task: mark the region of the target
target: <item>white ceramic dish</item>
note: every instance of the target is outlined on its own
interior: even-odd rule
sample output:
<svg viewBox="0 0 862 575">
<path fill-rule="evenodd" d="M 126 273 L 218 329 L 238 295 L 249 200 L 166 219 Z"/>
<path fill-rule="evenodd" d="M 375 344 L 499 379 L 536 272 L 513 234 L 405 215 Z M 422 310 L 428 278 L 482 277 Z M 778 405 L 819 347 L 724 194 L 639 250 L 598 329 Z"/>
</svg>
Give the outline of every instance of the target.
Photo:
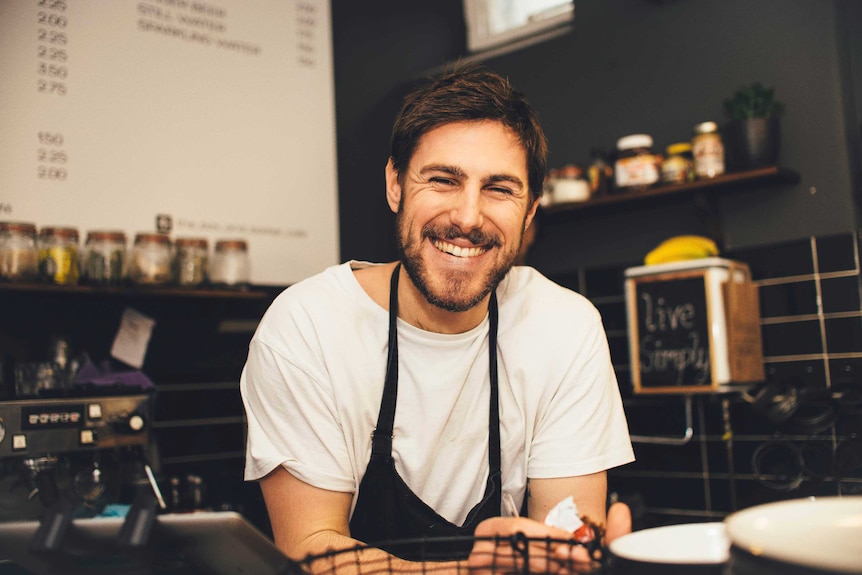
<svg viewBox="0 0 862 575">
<path fill-rule="evenodd" d="M 674 564 L 719 564 L 728 560 L 730 543 L 726 536 L 724 524 L 719 522 L 673 525 L 640 530 L 623 536 L 611 542 L 609 548 L 612 554 L 627 560 L 651 563 Z"/>
<path fill-rule="evenodd" d="M 845 496 L 791 500 L 755 506 L 732 514 L 725 519 L 727 535 L 733 544 L 754 555 L 790 564 L 845 573 L 862 574 L 862 496 Z"/>
</svg>

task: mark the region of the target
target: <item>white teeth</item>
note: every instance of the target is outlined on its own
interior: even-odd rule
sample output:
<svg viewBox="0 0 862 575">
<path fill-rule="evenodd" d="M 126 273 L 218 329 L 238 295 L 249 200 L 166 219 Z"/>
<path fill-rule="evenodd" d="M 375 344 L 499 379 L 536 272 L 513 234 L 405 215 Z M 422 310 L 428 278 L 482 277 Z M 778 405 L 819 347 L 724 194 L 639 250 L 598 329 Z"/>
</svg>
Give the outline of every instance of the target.
<svg viewBox="0 0 862 575">
<path fill-rule="evenodd" d="M 460 257 L 464 258 L 469 257 L 475 257 L 480 255 L 486 251 L 485 248 L 479 247 L 462 247 L 438 240 L 434 240 L 433 243 L 437 249 L 444 252 L 452 255 L 456 257 Z"/>
</svg>

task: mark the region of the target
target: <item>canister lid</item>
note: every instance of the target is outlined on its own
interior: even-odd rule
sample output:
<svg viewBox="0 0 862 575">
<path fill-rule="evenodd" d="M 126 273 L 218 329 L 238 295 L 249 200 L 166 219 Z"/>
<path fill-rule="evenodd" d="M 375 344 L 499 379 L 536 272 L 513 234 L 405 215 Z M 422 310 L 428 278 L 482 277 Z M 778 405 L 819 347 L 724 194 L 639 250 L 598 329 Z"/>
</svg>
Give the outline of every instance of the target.
<svg viewBox="0 0 862 575">
<path fill-rule="evenodd" d="M 181 237 L 175 239 L 175 245 L 178 247 L 190 247 L 201 248 L 205 249 L 208 248 L 208 241 L 206 238 L 188 237 Z"/>
<path fill-rule="evenodd" d="M 30 236 L 36 236 L 36 227 L 34 223 L 26 222 L 0 221 L 0 232 L 4 232 L 15 233 Z"/>
<path fill-rule="evenodd" d="M 649 148 L 653 146 L 653 138 L 647 134 L 632 134 L 621 138 L 618 140 L 617 145 L 618 150 L 625 150 L 639 148 Z"/>
<path fill-rule="evenodd" d="M 719 131 L 716 122 L 711 121 L 707 121 L 695 125 L 694 130 L 696 134 L 702 134 L 715 132 Z"/>
<path fill-rule="evenodd" d="M 43 237 L 55 237 L 77 242 L 79 237 L 79 233 L 77 228 L 71 227 L 52 226 L 42 227 L 39 235 Z"/>
<path fill-rule="evenodd" d="M 138 232 L 135 237 L 135 244 L 144 243 L 166 244 L 170 244 L 170 239 L 168 235 L 148 232 Z"/>
<path fill-rule="evenodd" d="M 126 236 L 123 231 L 115 230 L 90 230 L 87 235 L 87 242 L 94 241 L 108 241 L 122 243 L 126 243 Z"/>
<path fill-rule="evenodd" d="M 247 251 L 247 241 L 240 239 L 224 239 L 216 241 L 215 250 L 220 252 L 223 251 Z"/>
<path fill-rule="evenodd" d="M 688 153 L 692 152 L 692 147 L 690 143 L 686 142 L 682 142 L 678 143 L 672 144 L 667 147 L 667 155 L 675 155 Z"/>
</svg>

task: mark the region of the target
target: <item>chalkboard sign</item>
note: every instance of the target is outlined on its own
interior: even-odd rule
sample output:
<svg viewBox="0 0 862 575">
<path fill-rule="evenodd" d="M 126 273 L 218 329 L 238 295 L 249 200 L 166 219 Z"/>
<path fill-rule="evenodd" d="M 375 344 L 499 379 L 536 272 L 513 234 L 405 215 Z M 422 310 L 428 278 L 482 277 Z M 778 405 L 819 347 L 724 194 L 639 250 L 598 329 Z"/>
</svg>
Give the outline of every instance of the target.
<svg viewBox="0 0 862 575">
<path fill-rule="evenodd" d="M 629 280 L 631 293 L 629 297 L 633 380 L 636 391 L 672 388 L 681 392 L 712 388 L 713 383 L 711 357 L 710 319 L 705 275 L 701 272 L 693 274 L 675 274 L 670 278 L 635 278 Z"/>
</svg>

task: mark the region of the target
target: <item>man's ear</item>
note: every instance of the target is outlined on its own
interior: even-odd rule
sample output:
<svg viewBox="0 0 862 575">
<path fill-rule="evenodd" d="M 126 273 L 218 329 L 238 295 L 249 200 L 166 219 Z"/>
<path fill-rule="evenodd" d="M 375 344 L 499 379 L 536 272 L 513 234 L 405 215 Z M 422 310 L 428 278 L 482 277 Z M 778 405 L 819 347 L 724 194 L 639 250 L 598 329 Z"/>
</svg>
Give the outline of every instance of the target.
<svg viewBox="0 0 862 575">
<path fill-rule="evenodd" d="M 390 158 L 387 163 L 385 170 L 386 190 L 386 198 L 390 208 L 393 213 L 397 213 L 400 205 L 402 191 L 401 186 L 398 180 L 398 172 L 394 169 L 392 157 Z"/>
<path fill-rule="evenodd" d="M 529 208 L 525 219 L 524 228 L 524 232 L 528 229 L 532 222 L 540 203 L 540 199 L 536 199 Z"/>
</svg>

